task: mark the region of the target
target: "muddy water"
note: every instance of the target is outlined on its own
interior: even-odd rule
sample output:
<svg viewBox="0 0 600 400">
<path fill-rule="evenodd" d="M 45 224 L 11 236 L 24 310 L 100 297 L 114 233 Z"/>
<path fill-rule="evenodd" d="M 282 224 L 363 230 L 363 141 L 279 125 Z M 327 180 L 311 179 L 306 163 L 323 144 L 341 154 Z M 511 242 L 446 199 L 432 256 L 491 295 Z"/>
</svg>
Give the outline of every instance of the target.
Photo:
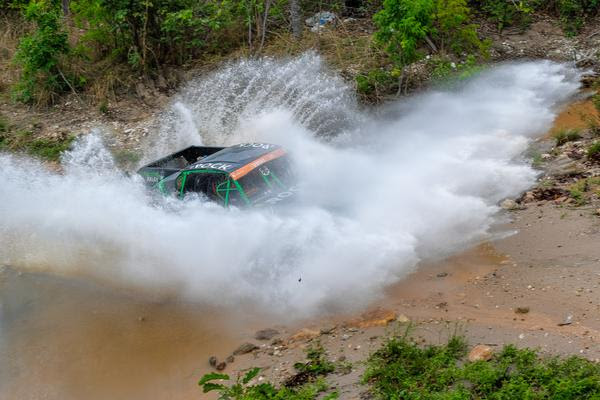
<svg viewBox="0 0 600 400">
<path fill-rule="evenodd" d="M 0 398 L 8 400 L 35 399 L 142 399 L 155 398 L 176 400 L 202 397 L 196 381 L 210 369 L 206 361 L 211 354 L 223 359 L 242 342 L 248 340 L 257 329 L 269 326 L 265 319 L 252 314 L 232 315 L 231 310 L 224 312 L 163 297 L 108 288 L 85 279 L 21 273 L 6 267 L 0 275 L 0 360 Z M 405 281 L 390 288 L 385 298 L 378 305 L 387 307 L 409 303 L 418 304 L 415 314 L 425 317 L 428 309 L 435 313 L 435 302 L 447 301 L 453 305 L 461 300 L 454 295 L 464 282 L 493 268 L 503 259 L 490 245 L 481 245 L 447 261 L 422 266 Z M 343 322 L 356 316 L 347 315 L 301 322 L 289 328 L 289 333 L 301 327 Z M 434 279 L 438 271 L 449 271 L 449 279 Z M 235 361 L 234 368 L 242 365 Z"/>
<path fill-rule="evenodd" d="M 222 359 L 238 344 L 245 330 L 224 320 L 219 310 L 212 310 L 163 298 L 152 298 L 146 295 L 133 295 L 77 279 L 59 278 L 38 274 L 21 274 L 7 268 L 0 274 L 0 398 L 5 400 L 20 399 L 146 399 L 150 398 L 171 399 L 197 398 L 200 394 L 197 385 L 198 378 L 208 370 L 207 357 L 214 354 Z M 254 324 L 238 315 L 237 319 L 246 329 Z"/>
</svg>

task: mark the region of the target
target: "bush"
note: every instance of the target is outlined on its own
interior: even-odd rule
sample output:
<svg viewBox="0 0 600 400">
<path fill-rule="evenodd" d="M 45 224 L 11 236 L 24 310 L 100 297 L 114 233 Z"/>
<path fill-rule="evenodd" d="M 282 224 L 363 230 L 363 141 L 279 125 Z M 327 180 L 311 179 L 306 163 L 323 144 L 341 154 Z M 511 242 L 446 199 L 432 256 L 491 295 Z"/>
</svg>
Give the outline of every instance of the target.
<svg viewBox="0 0 600 400">
<path fill-rule="evenodd" d="M 60 12 L 57 6 L 42 0 L 32 0 L 23 12 L 26 19 L 35 23 L 37 29 L 32 33 L 27 35 L 21 39 L 15 57 L 15 62 L 21 66 L 21 73 L 19 81 L 14 88 L 14 95 L 17 100 L 27 103 L 52 103 L 56 97 L 68 89 L 69 84 L 65 75 L 60 68 L 60 57 L 69 54 L 68 35 L 61 27 Z"/>
<path fill-rule="evenodd" d="M 471 12 L 466 0 L 384 0 L 383 9 L 374 16 L 374 21 L 378 29 L 375 34 L 375 39 L 398 65 L 407 65 L 421 58 L 422 54 L 419 49 L 427 45 L 433 49 L 444 52 L 448 51 L 458 54 L 467 51 L 475 51 L 479 53 L 486 53 L 486 44 L 481 42 L 477 35 L 476 25 L 471 23 Z"/>
<path fill-rule="evenodd" d="M 523 27 L 527 26 L 531 20 L 531 15 L 534 11 L 534 7 L 530 0 L 513 1 L 499 0 L 481 0 L 473 2 L 481 9 L 481 11 L 496 23 L 499 31 L 508 26 L 519 25 Z"/>
<path fill-rule="evenodd" d="M 580 399 L 595 399 L 600 397 L 600 365 L 582 358 L 572 357 L 567 359 L 549 358 L 545 359 L 538 357 L 534 351 L 526 349 L 520 351 L 513 346 L 507 346 L 489 361 L 463 362 L 466 352 L 466 344 L 463 338 L 453 337 L 445 345 L 420 348 L 405 337 L 393 337 L 369 358 L 363 381 L 371 385 L 371 391 L 377 398 L 384 399 L 526 399 L 534 400 L 551 399 L 573 400 Z"/>
</svg>

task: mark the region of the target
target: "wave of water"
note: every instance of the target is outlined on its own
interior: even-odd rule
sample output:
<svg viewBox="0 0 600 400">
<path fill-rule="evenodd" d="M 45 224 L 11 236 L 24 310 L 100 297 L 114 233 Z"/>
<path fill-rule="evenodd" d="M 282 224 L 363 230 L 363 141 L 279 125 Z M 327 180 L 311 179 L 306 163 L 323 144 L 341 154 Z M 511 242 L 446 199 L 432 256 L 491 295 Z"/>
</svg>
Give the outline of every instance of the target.
<svg viewBox="0 0 600 400">
<path fill-rule="evenodd" d="M 558 106 L 578 90 L 578 71 L 568 66 L 545 61 L 503 65 L 486 71 L 456 90 L 431 92 L 387 107 L 377 117 L 360 111 L 348 85 L 325 68 L 319 57 L 311 53 L 289 60 L 251 60 L 229 65 L 223 70 L 191 82 L 163 116 L 163 123 L 148 153 L 163 153 L 192 143 L 227 144 L 245 141 L 263 141 L 281 144 L 292 151 L 302 190 L 298 204 L 279 213 L 251 210 L 224 209 L 198 200 L 158 200 L 147 193 L 139 179 L 119 173 L 96 135 L 85 136 L 63 159 L 65 174 L 51 173 L 36 161 L 0 154 L 0 263 L 20 268 L 87 276 L 124 285 L 176 293 L 195 301 L 236 307 L 240 304 L 253 304 L 270 311 L 303 317 L 317 312 L 359 307 L 378 296 L 384 286 L 403 278 L 422 259 L 445 254 L 485 238 L 498 213 L 497 203 L 505 197 L 515 195 L 533 184 L 536 175 L 522 155 L 532 137 L 549 129 Z M 322 140 L 323 135 L 345 140 Z"/>
</svg>

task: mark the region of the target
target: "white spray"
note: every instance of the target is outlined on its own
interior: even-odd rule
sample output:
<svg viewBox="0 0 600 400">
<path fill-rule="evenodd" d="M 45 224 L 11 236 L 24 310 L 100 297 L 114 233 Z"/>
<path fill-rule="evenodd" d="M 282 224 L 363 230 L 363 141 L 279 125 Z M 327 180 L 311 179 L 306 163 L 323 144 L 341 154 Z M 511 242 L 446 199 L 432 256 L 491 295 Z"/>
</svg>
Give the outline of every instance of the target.
<svg viewBox="0 0 600 400">
<path fill-rule="evenodd" d="M 36 162 L 0 155 L 0 263 L 26 269 L 41 269 L 63 274 L 81 274 L 122 284 L 175 292 L 196 301 L 222 305 L 253 304 L 273 312 L 290 313 L 299 317 L 322 311 L 360 307 L 376 297 L 384 286 L 401 279 L 421 259 L 446 253 L 485 238 L 497 212 L 497 202 L 507 196 L 515 195 L 532 184 L 536 173 L 520 158 L 532 137 L 549 129 L 557 106 L 578 90 L 578 73 L 568 66 L 547 62 L 533 62 L 501 66 L 488 71 L 455 91 L 429 93 L 403 103 L 390 105 L 376 117 L 360 112 L 350 88 L 324 68 L 319 57 L 311 53 L 288 61 L 256 60 L 229 65 L 222 71 L 190 83 L 164 117 L 163 127 L 155 138 L 163 147 L 153 150 L 160 154 L 191 143 L 227 144 L 251 140 L 278 143 L 292 151 L 302 191 L 297 206 L 274 214 L 253 210 L 226 209 L 198 200 L 159 200 L 146 193 L 139 179 L 124 176 L 103 159 L 100 173 L 84 154 L 101 154 L 102 148 L 91 135 L 64 157 L 65 175 L 50 173 Z"/>
</svg>

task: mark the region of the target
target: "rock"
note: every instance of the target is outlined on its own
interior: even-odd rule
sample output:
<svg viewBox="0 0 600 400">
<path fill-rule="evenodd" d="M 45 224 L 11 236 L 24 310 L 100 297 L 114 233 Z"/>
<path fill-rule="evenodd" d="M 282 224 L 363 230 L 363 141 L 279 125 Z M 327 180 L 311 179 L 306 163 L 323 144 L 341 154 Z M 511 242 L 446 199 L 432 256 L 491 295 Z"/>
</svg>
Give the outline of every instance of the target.
<svg viewBox="0 0 600 400">
<path fill-rule="evenodd" d="M 397 319 L 397 315 L 395 311 L 391 310 L 381 309 L 376 309 L 362 314 L 360 320 L 351 321 L 350 325 L 363 329 L 373 327 L 382 326 L 386 326 Z"/>
<path fill-rule="evenodd" d="M 211 356 L 209 359 L 209 365 L 213 367 L 215 367 L 217 364 L 217 360 L 216 356 Z"/>
<path fill-rule="evenodd" d="M 257 346 L 252 343 L 244 343 L 236 349 L 233 353 L 233 355 L 241 355 L 246 354 L 258 349 L 258 346 Z"/>
<path fill-rule="evenodd" d="M 326 326 L 321 328 L 320 330 L 320 334 L 324 335 L 328 335 L 332 333 L 336 328 L 338 326 L 334 325 L 329 325 L 331 326 Z"/>
<path fill-rule="evenodd" d="M 471 362 L 482 361 L 487 361 L 491 359 L 493 355 L 493 351 L 491 347 L 481 344 L 474 347 L 470 352 L 467 359 Z"/>
<path fill-rule="evenodd" d="M 448 275 L 448 273 L 446 272 L 441 272 L 436 275 L 439 278 L 447 277 Z"/>
<path fill-rule="evenodd" d="M 264 329 L 256 332 L 254 337 L 258 340 L 269 340 L 279 334 L 279 331 L 278 331 L 274 329 Z"/>
<path fill-rule="evenodd" d="M 514 200 L 510 199 L 505 199 L 505 200 L 501 202 L 500 206 L 502 209 L 509 210 L 514 210 L 518 208 L 518 205 Z"/>
<path fill-rule="evenodd" d="M 235 357 L 232 355 L 231 355 L 226 358 L 226 362 L 230 364 L 234 362 L 235 361 Z"/>
<path fill-rule="evenodd" d="M 563 322 L 559 323 L 558 322 L 558 326 L 562 326 L 571 325 L 572 323 L 573 316 L 571 313 L 564 318 Z"/>
<path fill-rule="evenodd" d="M 600 216 L 600 208 L 599 208 L 595 210 L 595 214 L 598 216 Z"/>
<path fill-rule="evenodd" d="M 299 341 L 310 340 L 315 338 L 319 336 L 321 332 L 311 329 L 305 328 L 296 333 L 296 334 L 292 335 L 289 340 L 292 342 Z"/>
<path fill-rule="evenodd" d="M 396 320 L 401 323 L 406 323 L 410 322 L 410 319 L 406 316 L 402 314 L 398 316 Z"/>
<path fill-rule="evenodd" d="M 525 314 L 529 313 L 530 310 L 529 307 L 518 307 L 515 309 L 515 313 L 520 314 Z"/>
<path fill-rule="evenodd" d="M 221 371 L 225 369 L 227 365 L 226 362 L 222 362 L 216 365 L 216 369 L 219 371 Z"/>
</svg>

